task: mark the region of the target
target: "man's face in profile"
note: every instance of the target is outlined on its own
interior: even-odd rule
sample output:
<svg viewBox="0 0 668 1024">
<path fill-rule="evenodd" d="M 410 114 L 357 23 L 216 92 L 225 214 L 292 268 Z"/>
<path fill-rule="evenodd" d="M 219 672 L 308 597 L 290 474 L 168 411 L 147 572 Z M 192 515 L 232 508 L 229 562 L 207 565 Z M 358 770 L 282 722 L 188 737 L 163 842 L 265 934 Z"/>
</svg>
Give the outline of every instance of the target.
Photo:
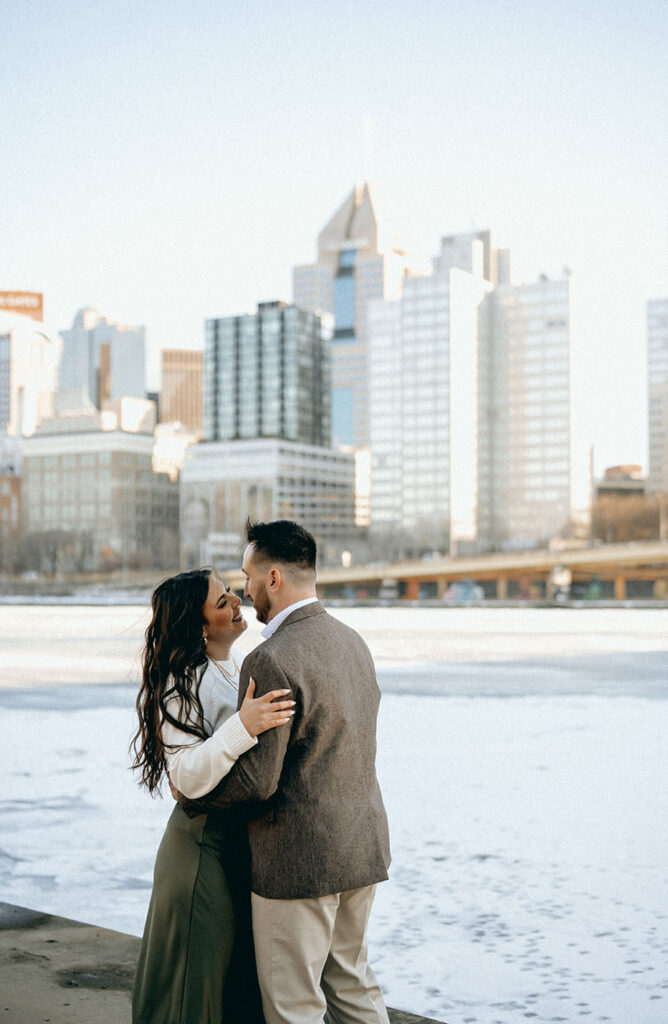
<svg viewBox="0 0 668 1024">
<path fill-rule="evenodd" d="M 242 568 L 245 578 L 244 597 L 249 598 L 256 612 L 256 616 L 259 622 L 265 624 L 271 619 L 271 604 L 267 584 L 269 565 L 264 562 L 258 562 L 254 556 L 254 544 L 249 544 L 244 553 Z"/>
</svg>

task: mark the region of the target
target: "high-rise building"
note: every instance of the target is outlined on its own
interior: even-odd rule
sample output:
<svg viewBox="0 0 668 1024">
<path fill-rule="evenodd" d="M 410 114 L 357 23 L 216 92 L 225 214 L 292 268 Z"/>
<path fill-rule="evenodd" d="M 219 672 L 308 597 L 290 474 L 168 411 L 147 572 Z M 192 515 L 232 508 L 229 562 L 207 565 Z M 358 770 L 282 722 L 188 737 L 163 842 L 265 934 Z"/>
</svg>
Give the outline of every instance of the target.
<svg viewBox="0 0 668 1024">
<path fill-rule="evenodd" d="M 203 352 L 198 350 L 162 349 L 162 386 L 160 396 L 160 423 L 179 422 L 196 435 L 201 437 L 202 431 L 203 403 Z"/>
<path fill-rule="evenodd" d="M 63 389 L 83 389 L 91 403 L 99 410 L 106 399 L 116 400 L 125 397 L 145 398 L 145 328 L 123 326 L 103 316 L 96 310 L 85 308 L 78 311 L 71 328 L 60 332 L 63 342 L 59 379 L 59 387 Z"/>
<path fill-rule="evenodd" d="M 330 448 L 330 348 L 333 318 L 279 302 L 260 303 L 256 313 L 208 320 L 205 325 L 203 442 L 187 450 L 181 472 L 182 564 L 187 567 L 206 561 L 221 565 L 238 563 L 245 518 L 297 518 L 312 530 L 321 543 L 321 556 L 327 561 L 338 557 L 354 532 L 354 458 Z"/>
<path fill-rule="evenodd" d="M 205 331 L 203 436 L 206 441 L 277 438 L 309 445 L 328 446 L 330 442 L 330 372 L 329 345 L 331 337 L 331 317 L 323 316 L 280 302 L 259 303 L 257 313 L 207 320 Z"/>
<path fill-rule="evenodd" d="M 369 308 L 370 408 L 372 468 L 371 507 L 372 534 L 376 547 L 401 555 L 417 555 L 435 549 L 457 553 L 537 544 L 548 540 L 569 524 L 571 501 L 569 278 L 511 286 L 509 252 L 492 250 L 489 231 L 444 237 L 430 276 L 407 278 L 399 302 L 375 302 Z"/>
<path fill-rule="evenodd" d="M 493 549 L 539 545 L 569 529 L 572 509 L 571 402 L 569 277 L 551 279 L 542 274 L 537 282 L 515 285 L 501 284 L 489 298 L 484 311 L 484 327 L 481 331 L 479 435 L 482 453 L 480 481 L 480 537 Z"/>
<path fill-rule="evenodd" d="M 406 277 L 400 301 L 371 303 L 369 310 L 371 473 L 371 527 L 376 546 L 396 557 L 420 554 L 432 549 L 453 550 L 462 543 L 476 543 L 478 526 L 478 325 L 479 310 L 492 286 L 483 274 L 479 239 L 470 238 L 467 245 L 461 240 L 456 255 L 445 239 L 442 253 L 434 262 L 433 275 Z M 456 266 L 461 261 L 474 272 Z"/>
<path fill-rule="evenodd" d="M 32 434 L 42 419 L 52 414 L 55 390 L 57 386 L 58 362 L 61 347 L 59 338 L 48 331 L 44 324 L 26 315 L 0 311 L 0 434 L 16 436 Z"/>
<path fill-rule="evenodd" d="M 648 382 L 648 424 L 649 458 L 648 489 L 651 493 L 668 493 L 668 298 L 647 301 L 647 360 Z"/>
<path fill-rule="evenodd" d="M 183 567 L 209 562 L 221 566 L 238 563 L 246 518 L 292 518 L 301 520 L 320 541 L 321 560 L 337 560 L 354 533 L 354 456 L 330 448 L 330 349 L 333 318 L 279 302 L 259 303 L 257 313 L 209 320 L 205 324 L 203 442 L 187 449 L 181 473 L 181 546 Z"/>
<path fill-rule="evenodd" d="M 378 216 L 371 186 L 367 183 L 354 188 L 320 233 L 316 263 L 294 267 L 293 275 L 293 300 L 299 308 L 332 313 L 335 320 L 332 347 L 332 437 L 335 444 L 352 446 L 369 445 L 369 396 L 367 310 L 369 301 L 376 298 L 395 299 L 399 297 L 406 266 L 405 254 L 382 234 L 385 229 Z"/>
</svg>

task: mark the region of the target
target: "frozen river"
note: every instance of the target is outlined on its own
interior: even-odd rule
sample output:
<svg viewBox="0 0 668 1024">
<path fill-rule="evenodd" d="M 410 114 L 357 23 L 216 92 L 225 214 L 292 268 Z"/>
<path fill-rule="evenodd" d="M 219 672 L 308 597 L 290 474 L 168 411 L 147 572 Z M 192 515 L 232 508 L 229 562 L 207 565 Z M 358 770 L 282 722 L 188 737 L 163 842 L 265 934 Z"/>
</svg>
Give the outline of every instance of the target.
<svg viewBox="0 0 668 1024">
<path fill-rule="evenodd" d="M 668 805 L 665 794 L 668 763 L 668 611 L 629 610 L 385 608 L 333 610 L 365 636 L 376 656 L 384 696 L 379 724 L 379 773 L 391 823 L 394 861 L 389 882 L 379 887 L 371 928 L 372 958 L 390 1004 L 458 1024 L 602 1020 L 623 1024 L 668 1023 Z M 171 804 L 140 793 L 128 769 L 127 745 L 134 726 L 132 708 L 145 611 L 139 607 L 0 606 L 0 700 L 4 733 L 0 870 L 2 899 L 139 934 L 150 892 L 153 856 Z M 242 639 L 247 650 L 259 640 L 255 622 Z"/>
</svg>

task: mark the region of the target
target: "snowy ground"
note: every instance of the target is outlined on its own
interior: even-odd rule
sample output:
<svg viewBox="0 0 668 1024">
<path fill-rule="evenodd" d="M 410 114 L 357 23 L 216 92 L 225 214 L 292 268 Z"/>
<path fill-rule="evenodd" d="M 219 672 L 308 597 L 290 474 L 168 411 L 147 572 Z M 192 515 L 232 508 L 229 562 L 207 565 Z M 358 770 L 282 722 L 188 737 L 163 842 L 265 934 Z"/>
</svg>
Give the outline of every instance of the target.
<svg viewBox="0 0 668 1024">
<path fill-rule="evenodd" d="M 379 725 L 379 772 L 391 822 L 394 859 L 390 882 L 380 886 L 371 925 L 372 958 L 390 1004 L 458 1024 L 606 1020 L 621 1024 L 667 1024 L 668 1015 L 668 806 L 665 798 L 668 674 L 665 612 L 626 610 L 347 609 L 337 613 L 363 632 L 376 654 L 384 697 Z M 127 745 L 133 726 L 133 675 L 144 622 L 139 608 L 0 608 L 0 703 L 4 733 L 0 875 L 2 899 L 139 934 L 150 891 L 153 858 L 170 805 L 139 792 L 128 769 Z M 62 685 L 68 669 L 75 682 L 92 681 L 93 685 Z M 244 639 L 249 648 L 258 632 L 254 624 Z"/>
</svg>

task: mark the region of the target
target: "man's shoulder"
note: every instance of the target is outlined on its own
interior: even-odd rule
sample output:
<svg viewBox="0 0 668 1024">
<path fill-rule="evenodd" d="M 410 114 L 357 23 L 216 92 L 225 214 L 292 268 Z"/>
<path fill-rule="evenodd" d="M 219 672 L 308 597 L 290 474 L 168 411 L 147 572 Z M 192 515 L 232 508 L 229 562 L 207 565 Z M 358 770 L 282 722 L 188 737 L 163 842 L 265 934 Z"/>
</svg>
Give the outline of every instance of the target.
<svg viewBox="0 0 668 1024">
<path fill-rule="evenodd" d="M 273 646 L 270 638 L 262 643 L 248 654 L 242 662 L 241 671 L 242 677 L 251 676 L 257 680 L 272 680 L 275 687 L 287 685 L 284 681 L 287 666 L 285 658 L 281 656 L 281 648 Z"/>
<path fill-rule="evenodd" d="M 313 605 L 311 614 L 298 619 L 288 620 L 256 650 L 265 652 L 267 657 L 280 661 L 284 654 L 292 652 L 296 649 L 311 649 L 316 656 L 323 645 L 330 647 L 336 646 L 349 651 L 357 650 L 366 652 L 370 656 L 367 645 L 359 633 L 326 611 L 322 605 Z"/>
<path fill-rule="evenodd" d="M 261 643 L 246 655 L 242 662 L 242 666 L 246 667 L 266 664 L 272 661 L 272 649 L 271 640 L 274 638 L 269 638 Z"/>
</svg>

